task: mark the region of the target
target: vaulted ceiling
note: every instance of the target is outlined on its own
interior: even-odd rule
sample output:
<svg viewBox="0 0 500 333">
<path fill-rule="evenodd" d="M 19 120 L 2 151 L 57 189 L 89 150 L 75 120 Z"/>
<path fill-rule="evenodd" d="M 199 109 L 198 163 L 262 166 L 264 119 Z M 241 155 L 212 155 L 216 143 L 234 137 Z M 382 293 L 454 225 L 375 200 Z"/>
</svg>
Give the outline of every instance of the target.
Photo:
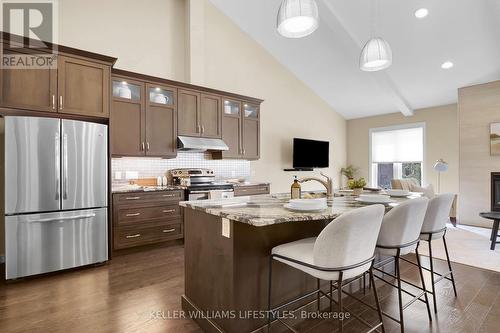
<svg viewBox="0 0 500 333">
<path fill-rule="evenodd" d="M 301 39 L 287 39 L 276 33 L 276 16 L 281 0 L 209 0 L 218 8 L 233 20 L 238 26 L 255 40 L 344 117 L 350 119 L 400 111 L 407 115 L 420 108 L 455 103 L 457 99 L 457 88 L 500 79 L 500 0 L 380 0 L 375 33 L 388 41 L 393 50 L 393 65 L 385 71 L 373 73 L 359 71 L 359 56 L 362 46 L 372 36 L 370 31 L 372 16 L 369 0 L 316 0 L 319 8 L 320 26 L 313 34 Z M 415 10 L 422 7 L 429 9 L 429 15 L 423 19 L 417 19 L 414 15 Z M 455 66 L 448 70 L 442 70 L 441 63 L 451 60 Z"/>
</svg>

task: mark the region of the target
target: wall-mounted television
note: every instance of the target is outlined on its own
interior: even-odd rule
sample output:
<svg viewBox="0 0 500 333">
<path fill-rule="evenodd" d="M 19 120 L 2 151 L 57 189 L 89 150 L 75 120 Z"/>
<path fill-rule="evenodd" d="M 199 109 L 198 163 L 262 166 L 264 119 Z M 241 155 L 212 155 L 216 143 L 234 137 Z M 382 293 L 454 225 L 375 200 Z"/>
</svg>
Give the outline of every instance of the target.
<svg viewBox="0 0 500 333">
<path fill-rule="evenodd" d="M 309 139 L 293 138 L 293 169 L 300 169 L 325 168 L 329 167 L 329 142 L 327 141 L 307 140 Z"/>
</svg>

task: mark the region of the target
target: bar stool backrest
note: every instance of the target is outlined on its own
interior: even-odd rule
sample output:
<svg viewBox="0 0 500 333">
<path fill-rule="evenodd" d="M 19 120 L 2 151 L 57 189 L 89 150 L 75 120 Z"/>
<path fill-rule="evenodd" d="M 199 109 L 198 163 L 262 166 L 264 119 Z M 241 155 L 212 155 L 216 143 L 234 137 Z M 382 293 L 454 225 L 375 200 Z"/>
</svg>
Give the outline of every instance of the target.
<svg viewBox="0 0 500 333">
<path fill-rule="evenodd" d="M 429 200 L 425 197 L 413 199 L 404 202 L 393 208 L 384 216 L 380 232 L 378 237 L 377 246 L 396 247 L 411 243 L 419 239 L 420 234 L 426 213 Z"/>
<path fill-rule="evenodd" d="M 443 194 L 437 195 L 430 200 L 428 206 L 421 232 L 423 233 L 430 232 L 435 232 L 443 229 L 446 227 L 446 223 L 449 219 L 449 213 L 451 209 L 455 195 L 451 193 L 447 193 Z"/>
<path fill-rule="evenodd" d="M 313 256 L 315 265 L 328 268 L 336 268 L 349 266 L 358 264 L 371 258 L 374 254 L 377 239 L 385 210 L 384 205 L 373 205 L 353 210 L 342 215 L 326 226 L 318 236 L 314 245 Z"/>
</svg>

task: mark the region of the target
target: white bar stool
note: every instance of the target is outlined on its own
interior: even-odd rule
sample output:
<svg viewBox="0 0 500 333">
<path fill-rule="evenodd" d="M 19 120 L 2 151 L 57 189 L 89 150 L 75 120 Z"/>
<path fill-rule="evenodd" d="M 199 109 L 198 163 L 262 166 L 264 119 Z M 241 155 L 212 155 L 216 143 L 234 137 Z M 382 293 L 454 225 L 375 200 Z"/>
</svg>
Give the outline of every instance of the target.
<svg viewBox="0 0 500 333">
<path fill-rule="evenodd" d="M 330 299 L 330 311 L 332 311 L 332 302 L 338 303 L 339 313 L 343 312 L 345 308 L 355 317 L 370 328 L 369 332 L 375 331 L 380 327 L 384 331 L 381 312 L 377 293 L 374 287 L 374 295 L 378 314 L 380 322 L 373 327 L 361 317 L 351 312 L 342 305 L 342 294 L 347 293 L 341 289 L 345 284 L 362 276 L 365 272 L 369 272 L 370 279 L 373 283 L 373 275 L 372 271 L 376 243 L 385 210 L 384 205 L 372 205 L 345 213 L 327 225 L 317 237 L 303 239 L 274 247 L 270 256 L 268 302 L 268 333 L 271 329 L 271 325 L 277 311 L 307 297 L 317 295 L 319 303 L 320 294 Z M 304 272 L 318 279 L 318 288 L 314 291 L 273 308 L 271 303 L 272 289 L 272 268 L 274 259 Z M 320 287 L 320 280 L 330 281 L 330 294 L 324 293 Z M 333 281 L 337 281 L 336 288 L 338 292 L 337 300 L 333 300 Z M 292 327 L 278 317 L 276 320 L 280 322 L 292 331 L 296 331 Z M 343 320 L 339 319 L 339 331 L 343 333 Z"/>
<path fill-rule="evenodd" d="M 431 272 L 431 277 L 432 291 L 427 291 L 432 294 L 434 307 L 434 312 L 437 313 L 437 303 L 435 285 L 442 280 L 446 279 L 452 282 L 455 297 L 457 297 L 456 287 L 446 241 L 445 237 L 446 233 L 446 222 L 449 221 L 449 214 L 455 195 L 451 193 L 437 195 L 430 200 L 420 234 L 420 239 L 428 242 L 429 250 L 429 256 L 430 268 L 422 267 L 425 270 Z M 442 237 L 449 271 L 442 273 L 438 273 L 434 271 L 432 247 L 432 241 Z M 439 278 L 435 280 L 435 275 L 439 276 Z M 402 259 L 413 264 L 412 262 Z"/>
<path fill-rule="evenodd" d="M 376 267 L 374 269 L 386 275 L 393 277 L 397 281 L 397 285 L 387 280 L 382 276 L 375 275 L 375 277 L 394 287 L 398 290 L 399 319 L 395 318 L 387 313 L 382 313 L 389 318 L 399 323 L 401 332 L 404 332 L 404 318 L 403 313 L 406 308 L 418 300 L 426 304 L 429 320 L 432 321 L 430 307 L 424 280 L 423 273 L 418 254 L 418 244 L 420 240 L 420 233 L 424 220 L 429 200 L 426 198 L 417 198 L 402 203 L 395 207 L 384 216 L 380 232 L 377 240 L 376 253 L 383 256 L 393 257 L 395 265 L 395 275 L 386 272 Z M 400 262 L 401 256 L 408 254 L 416 247 L 417 267 L 418 265 L 422 287 L 401 278 L 400 269 Z M 402 288 L 402 282 L 412 286 L 422 291 L 417 295 Z M 414 297 L 408 303 L 403 304 L 402 292 Z"/>
</svg>

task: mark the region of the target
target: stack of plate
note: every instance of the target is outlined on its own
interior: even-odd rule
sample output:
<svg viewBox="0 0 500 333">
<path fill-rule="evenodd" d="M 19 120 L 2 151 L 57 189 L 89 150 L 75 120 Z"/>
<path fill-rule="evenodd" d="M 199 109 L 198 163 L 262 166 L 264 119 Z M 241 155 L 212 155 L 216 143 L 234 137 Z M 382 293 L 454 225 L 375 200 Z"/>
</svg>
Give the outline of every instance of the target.
<svg viewBox="0 0 500 333">
<path fill-rule="evenodd" d="M 410 195 L 410 191 L 406 190 L 398 189 L 387 189 L 386 192 L 389 195 L 393 197 L 405 197 L 409 195 Z"/>
<path fill-rule="evenodd" d="M 372 194 L 363 194 L 354 200 L 364 203 L 378 203 L 385 204 L 393 202 L 393 201 L 388 195 Z"/>
<path fill-rule="evenodd" d="M 326 198 L 320 198 L 316 199 L 293 199 L 288 202 L 290 203 L 285 204 L 284 207 L 291 210 L 300 211 L 321 211 L 327 209 L 327 202 Z"/>
</svg>

